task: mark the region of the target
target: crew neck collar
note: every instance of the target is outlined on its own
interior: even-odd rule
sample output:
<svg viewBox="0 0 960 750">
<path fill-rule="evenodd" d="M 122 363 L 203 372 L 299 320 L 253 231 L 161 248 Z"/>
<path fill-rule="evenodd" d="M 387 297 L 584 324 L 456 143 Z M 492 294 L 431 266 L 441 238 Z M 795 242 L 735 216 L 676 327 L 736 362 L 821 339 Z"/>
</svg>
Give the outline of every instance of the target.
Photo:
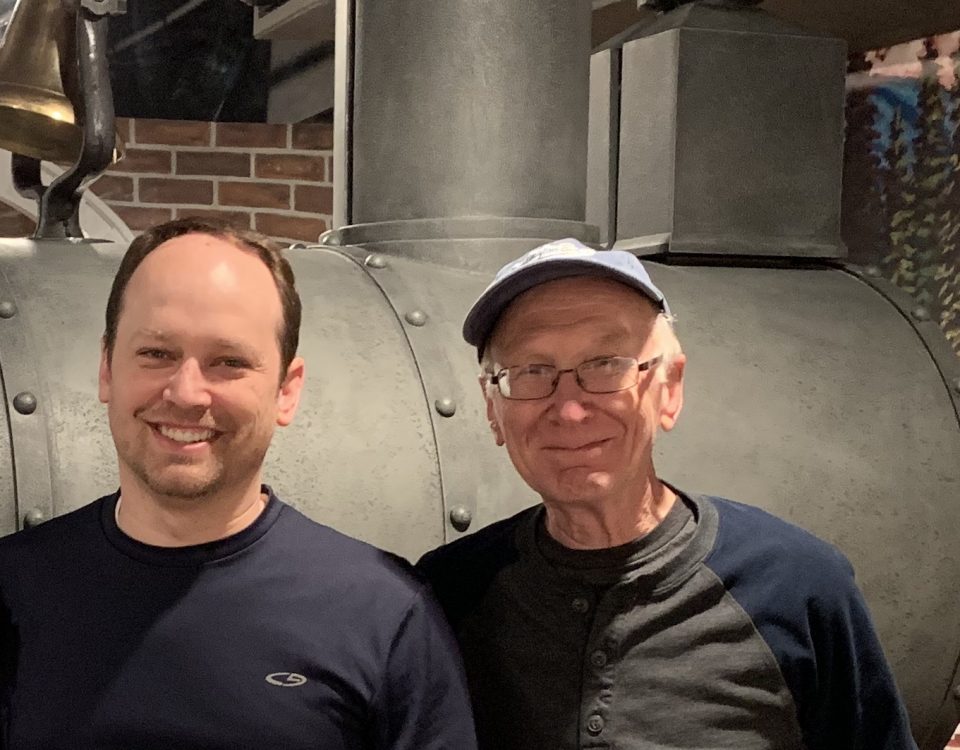
<svg viewBox="0 0 960 750">
<path fill-rule="evenodd" d="M 166 547 L 147 544 L 130 537 L 119 528 L 116 522 L 116 508 L 120 495 L 119 491 L 100 499 L 100 516 L 101 526 L 109 542 L 123 554 L 151 565 L 170 567 L 181 567 L 200 566 L 225 559 L 249 547 L 262 537 L 275 523 L 284 506 L 268 485 L 261 485 L 261 492 L 267 495 L 267 505 L 250 525 L 236 533 L 224 538 L 200 544 L 180 547 Z"/>
</svg>

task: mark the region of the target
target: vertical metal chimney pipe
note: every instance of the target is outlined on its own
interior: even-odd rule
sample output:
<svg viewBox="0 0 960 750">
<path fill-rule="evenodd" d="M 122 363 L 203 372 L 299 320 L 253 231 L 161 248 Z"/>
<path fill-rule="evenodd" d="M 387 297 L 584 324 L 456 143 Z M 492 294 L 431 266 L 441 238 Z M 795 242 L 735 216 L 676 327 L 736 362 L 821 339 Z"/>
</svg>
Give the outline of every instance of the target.
<svg viewBox="0 0 960 750">
<path fill-rule="evenodd" d="M 353 0 L 340 9 L 338 39 L 350 40 L 338 61 L 336 224 L 343 224 L 338 240 L 343 244 L 411 242 L 402 253 L 417 255 L 420 240 L 532 239 L 528 247 L 543 239 L 570 235 L 595 242 L 597 229 L 584 224 L 585 209 L 591 6 L 589 0 L 445 0 L 439 3 L 416 0 Z M 486 246 L 498 262 L 515 256 L 523 249 L 507 242 L 501 253 Z M 434 247 L 433 257 L 462 254 L 450 246 L 441 251 Z"/>
</svg>

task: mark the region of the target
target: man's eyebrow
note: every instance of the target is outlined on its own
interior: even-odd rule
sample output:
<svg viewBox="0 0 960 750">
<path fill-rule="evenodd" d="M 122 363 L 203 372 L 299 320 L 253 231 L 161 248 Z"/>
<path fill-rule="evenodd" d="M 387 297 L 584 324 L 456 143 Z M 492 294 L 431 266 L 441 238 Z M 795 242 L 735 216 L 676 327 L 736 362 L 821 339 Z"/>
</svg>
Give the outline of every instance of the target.
<svg viewBox="0 0 960 750">
<path fill-rule="evenodd" d="M 260 358 L 255 351 L 251 349 L 248 345 L 236 340 L 223 337 L 218 337 L 211 341 L 212 346 L 218 349 L 222 349 L 240 353 L 253 360 L 259 360 Z M 136 331 L 134 335 L 166 343 L 170 343 L 174 337 L 163 331 L 155 329 L 143 328 Z"/>
<path fill-rule="evenodd" d="M 133 335 L 158 340 L 163 342 L 167 342 L 170 340 L 170 336 L 161 330 L 145 328 L 137 329 Z"/>
</svg>

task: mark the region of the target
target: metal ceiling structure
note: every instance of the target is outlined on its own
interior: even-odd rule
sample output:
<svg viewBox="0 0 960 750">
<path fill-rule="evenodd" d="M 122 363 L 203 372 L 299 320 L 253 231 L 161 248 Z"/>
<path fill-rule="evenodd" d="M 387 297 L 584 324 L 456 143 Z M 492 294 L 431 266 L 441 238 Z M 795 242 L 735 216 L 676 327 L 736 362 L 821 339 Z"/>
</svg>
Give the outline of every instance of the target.
<svg viewBox="0 0 960 750">
<path fill-rule="evenodd" d="M 926 36 L 950 32 L 960 29 L 960 2 L 950 0 L 765 0 L 760 7 L 785 20 L 800 25 L 808 29 L 844 39 L 852 52 L 864 51 L 886 47 Z M 594 3 L 592 40 L 595 47 L 632 25 L 653 18 L 654 12 L 645 7 L 638 8 L 637 0 L 619 0 L 611 3 L 600 0 Z"/>
</svg>

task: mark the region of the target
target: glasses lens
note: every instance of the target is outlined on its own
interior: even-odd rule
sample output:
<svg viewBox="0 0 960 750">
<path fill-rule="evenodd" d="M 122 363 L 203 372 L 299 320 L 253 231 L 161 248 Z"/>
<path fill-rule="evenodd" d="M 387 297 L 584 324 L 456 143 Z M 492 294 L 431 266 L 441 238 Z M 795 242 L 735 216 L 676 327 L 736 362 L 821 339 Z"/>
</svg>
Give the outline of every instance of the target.
<svg viewBox="0 0 960 750">
<path fill-rule="evenodd" d="M 501 373 L 499 380 L 501 392 L 505 397 L 520 400 L 536 399 L 546 397 L 552 392 L 557 370 L 552 366 L 534 364 L 509 368 Z"/>
<path fill-rule="evenodd" d="M 623 357 L 607 357 L 586 362 L 579 366 L 577 370 L 579 380 L 585 391 L 596 393 L 604 393 L 622 390 L 632 387 L 638 382 L 638 363 L 636 359 Z"/>
</svg>

